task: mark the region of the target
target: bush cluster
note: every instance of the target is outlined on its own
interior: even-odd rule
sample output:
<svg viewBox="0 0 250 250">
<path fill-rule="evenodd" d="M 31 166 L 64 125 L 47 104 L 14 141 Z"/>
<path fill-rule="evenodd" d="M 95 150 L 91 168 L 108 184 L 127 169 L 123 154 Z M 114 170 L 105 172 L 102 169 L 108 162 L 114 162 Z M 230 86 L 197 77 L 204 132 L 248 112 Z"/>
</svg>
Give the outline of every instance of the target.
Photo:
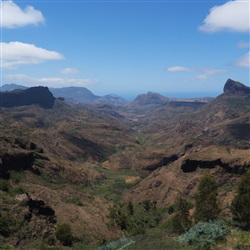
<svg viewBox="0 0 250 250">
<path fill-rule="evenodd" d="M 109 217 L 111 221 L 111 225 L 117 226 L 118 227 L 125 232 L 130 235 L 141 234 L 145 232 L 145 229 L 150 228 L 156 227 L 159 223 L 161 218 L 161 214 L 156 207 L 156 202 L 148 201 L 150 200 L 146 200 L 141 203 L 137 204 L 133 204 L 132 202 L 115 204 L 114 206 L 109 209 Z"/>
<path fill-rule="evenodd" d="M 178 236 L 178 241 L 184 243 L 194 246 L 195 249 L 201 249 L 205 250 L 210 249 L 214 246 L 215 246 L 218 241 L 222 241 L 226 239 L 227 234 L 229 233 L 229 229 L 223 222 L 219 221 L 210 221 L 208 222 L 199 222 L 192 228 L 184 234 L 179 237 Z"/>
</svg>

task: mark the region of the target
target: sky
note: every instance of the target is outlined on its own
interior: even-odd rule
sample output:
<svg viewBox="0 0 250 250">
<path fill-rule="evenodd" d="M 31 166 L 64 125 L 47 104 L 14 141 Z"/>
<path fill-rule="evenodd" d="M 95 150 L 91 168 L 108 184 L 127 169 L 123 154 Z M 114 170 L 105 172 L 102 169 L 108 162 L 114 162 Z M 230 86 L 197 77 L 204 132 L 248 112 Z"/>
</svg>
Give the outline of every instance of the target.
<svg viewBox="0 0 250 250">
<path fill-rule="evenodd" d="M 1 40 L 0 49 L 1 85 L 10 83 L 14 83 L 30 87 L 39 85 L 53 87 L 60 87 L 77 86 L 86 87 L 96 95 L 117 94 L 127 99 L 132 98 L 139 94 L 151 91 L 170 97 L 193 97 L 216 96 L 222 93 L 224 85 L 228 77 L 249 86 L 250 70 L 250 26 L 250 0 L 220 1 L 190 0 L 153 0 L 149 1 L 133 0 L 91 0 L 62 0 L 4 1 L 0 0 L 0 8 Z"/>
</svg>

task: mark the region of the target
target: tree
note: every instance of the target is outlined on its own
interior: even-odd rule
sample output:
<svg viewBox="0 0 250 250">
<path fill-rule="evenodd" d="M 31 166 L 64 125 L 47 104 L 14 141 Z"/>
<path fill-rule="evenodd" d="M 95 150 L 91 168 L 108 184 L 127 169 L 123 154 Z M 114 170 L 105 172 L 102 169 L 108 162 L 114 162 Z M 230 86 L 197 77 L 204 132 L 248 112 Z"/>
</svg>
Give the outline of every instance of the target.
<svg viewBox="0 0 250 250">
<path fill-rule="evenodd" d="M 232 202 L 231 209 L 234 217 L 233 218 L 234 220 L 240 222 L 243 227 L 250 228 L 250 169 L 242 178 L 238 186 L 236 195 L 233 200 Z"/>
<path fill-rule="evenodd" d="M 173 218 L 173 222 L 172 220 L 173 226 L 173 232 L 180 234 L 184 233 L 186 231 L 190 228 L 192 224 L 191 219 L 189 214 L 189 210 L 192 206 L 191 202 L 190 204 L 186 199 L 180 197 L 177 202 L 177 212 Z"/>
<path fill-rule="evenodd" d="M 195 195 L 196 208 L 195 210 L 194 217 L 196 222 L 203 221 L 208 221 L 216 219 L 218 217 L 220 210 L 217 203 L 217 198 L 218 192 L 217 194 L 218 185 L 216 181 L 212 175 L 207 172 L 202 178 L 198 186 L 198 191 Z"/>
</svg>

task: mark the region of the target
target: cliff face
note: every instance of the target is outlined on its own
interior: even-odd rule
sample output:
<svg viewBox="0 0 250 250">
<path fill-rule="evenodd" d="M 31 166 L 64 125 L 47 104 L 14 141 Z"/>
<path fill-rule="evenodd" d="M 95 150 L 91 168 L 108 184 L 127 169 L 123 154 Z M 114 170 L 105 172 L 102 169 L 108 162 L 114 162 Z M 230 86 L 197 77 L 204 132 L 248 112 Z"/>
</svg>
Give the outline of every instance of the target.
<svg viewBox="0 0 250 250">
<path fill-rule="evenodd" d="M 44 87 L 41 86 L 37 87 L 32 87 L 25 90 L 20 90 L 8 92 L 1 92 L 0 95 L 0 106 L 9 108 L 11 107 L 28 105 L 37 104 L 46 109 L 48 109 L 52 108 L 54 104 L 55 98 L 49 90 L 48 87 Z"/>
</svg>

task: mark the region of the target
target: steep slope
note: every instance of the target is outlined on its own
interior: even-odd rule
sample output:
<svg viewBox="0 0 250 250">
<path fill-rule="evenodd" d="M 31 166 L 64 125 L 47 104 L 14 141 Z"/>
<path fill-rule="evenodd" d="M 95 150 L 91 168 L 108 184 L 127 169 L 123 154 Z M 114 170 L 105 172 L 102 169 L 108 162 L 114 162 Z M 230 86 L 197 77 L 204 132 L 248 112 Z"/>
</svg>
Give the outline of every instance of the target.
<svg viewBox="0 0 250 250">
<path fill-rule="evenodd" d="M 121 235 L 119 231 L 110 229 L 106 226 L 110 197 L 105 198 L 99 193 L 95 194 L 91 187 L 96 183 L 108 180 L 109 176 L 99 170 L 98 165 L 109 156 L 124 147 L 137 147 L 136 140 L 128 126 L 111 115 L 107 117 L 101 114 L 94 114 L 83 108 L 76 109 L 56 99 L 53 109 L 45 109 L 32 105 L 0 110 L 0 185 L 0 196 L 5 198 L 0 201 L 0 206 L 6 210 L 7 218 L 21 210 L 20 217 L 12 217 L 14 222 L 19 219 L 24 224 L 22 229 L 18 227 L 13 231 L 9 230 L 5 240 L 15 246 L 16 249 L 34 249 L 30 244 L 38 240 L 46 239 L 53 236 L 56 225 L 65 222 L 70 223 L 74 236 L 82 240 L 86 239 L 94 243 L 100 242 L 104 239 L 108 240 Z M 29 204 L 32 199 L 37 206 L 32 210 Z M 2 189 L 2 183 L 6 183 L 12 188 Z M 11 193 L 13 189 L 20 190 L 15 194 Z M 46 212 L 36 213 L 37 209 Z M 50 220 L 50 212 L 54 214 Z M 48 223 L 51 219 L 54 223 Z"/>
<path fill-rule="evenodd" d="M 122 98 L 116 95 L 112 95 L 98 96 L 94 94 L 88 89 L 84 87 L 70 87 L 54 88 L 50 87 L 49 89 L 52 94 L 57 98 L 62 97 L 60 98 L 64 98 L 67 103 L 74 104 L 104 104 L 118 106 L 118 107 L 127 104 L 127 101 L 126 101 Z M 8 92 L 16 90 L 23 90 L 29 88 L 24 86 L 11 83 L 13 84 L 6 84 L 1 87 L 0 92 Z"/>
<path fill-rule="evenodd" d="M 55 98 L 52 94 L 47 87 L 43 87 L 39 86 L 41 87 L 34 87 L 22 90 L 16 90 L 8 92 L 0 92 L 0 106 L 9 108 L 10 107 L 20 106 L 36 104 L 39 105 L 44 108 L 52 108 L 55 100 Z"/>
<path fill-rule="evenodd" d="M 164 118 L 164 110 L 161 115 L 161 120 L 157 120 L 154 113 L 154 124 L 147 125 L 142 131 L 143 135 L 150 134 L 157 149 L 151 148 L 151 155 L 156 152 L 163 158 L 168 159 L 172 156 L 172 161 L 160 165 L 131 191 L 126 194 L 126 199 L 134 201 L 142 201 L 148 199 L 157 201 L 159 206 L 164 207 L 174 204 L 178 196 L 181 195 L 192 200 L 201 176 L 207 171 L 211 172 L 216 178 L 220 187 L 219 198 L 223 214 L 229 216 L 230 212 L 229 207 L 234 193 L 235 185 L 239 179 L 242 173 L 246 172 L 250 167 L 250 123 L 249 119 L 250 115 L 250 102 L 249 87 L 234 81 L 228 80 L 225 85 L 223 94 L 219 96 L 193 113 L 176 117 L 172 121 L 169 116 Z"/>
<path fill-rule="evenodd" d="M 193 202 L 197 186 L 205 171 L 211 172 L 219 184 L 219 202 L 222 216 L 231 218 L 230 205 L 235 192 L 236 185 L 241 176 L 250 166 L 249 121 L 250 113 L 249 88 L 240 83 L 229 79 L 224 88 L 224 93 L 210 102 L 199 104 L 172 105 L 168 102 L 137 106 L 137 110 L 115 107 L 103 104 L 71 106 L 57 99 L 51 109 L 44 109 L 36 105 L 0 109 L 0 191 L 1 221 L 0 228 L 4 241 L 13 245 L 17 249 L 35 249 L 32 244 L 37 241 L 48 241 L 53 238 L 56 226 L 65 222 L 70 224 L 76 241 L 99 243 L 124 236 L 116 226 L 110 226 L 109 207 L 114 204 L 120 204 L 124 201 L 131 201 L 135 204 L 149 200 L 157 202 L 157 206 L 165 209 L 175 204 L 177 197 L 182 196 Z M 171 215 L 165 215 L 163 220 L 168 220 Z"/>
</svg>

